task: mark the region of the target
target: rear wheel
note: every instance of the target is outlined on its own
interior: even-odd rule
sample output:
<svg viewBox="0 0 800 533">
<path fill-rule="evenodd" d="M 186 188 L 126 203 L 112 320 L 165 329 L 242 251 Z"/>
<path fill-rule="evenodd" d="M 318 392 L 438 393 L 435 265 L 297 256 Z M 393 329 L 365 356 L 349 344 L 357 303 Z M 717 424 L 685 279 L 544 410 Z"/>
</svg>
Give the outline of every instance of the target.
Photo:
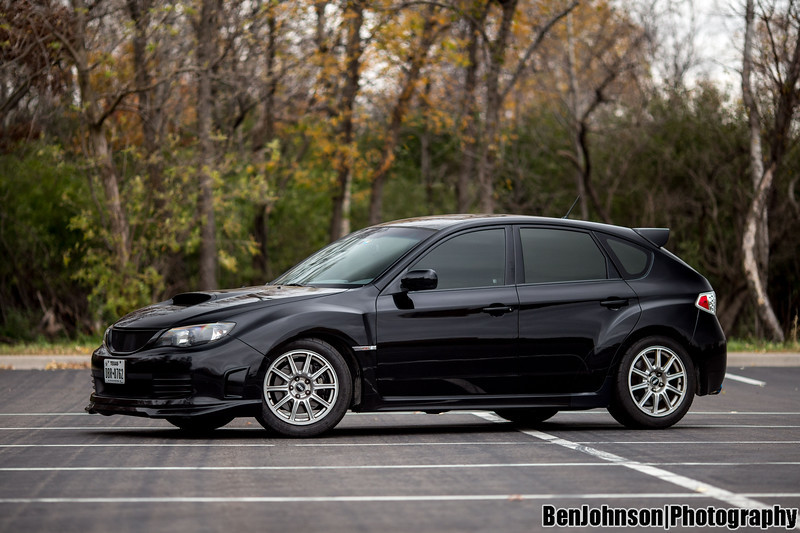
<svg viewBox="0 0 800 533">
<path fill-rule="evenodd" d="M 322 433 L 334 427 L 342 418 L 350 405 L 353 387 L 351 373 L 343 357 L 330 345 L 318 339 L 306 339 L 291 343 L 275 358 L 266 371 L 263 386 L 261 415 L 257 418 L 264 427 L 290 437 L 311 437 Z"/>
<path fill-rule="evenodd" d="M 201 434 L 208 433 L 225 425 L 232 421 L 234 416 L 223 414 L 212 414 L 208 415 L 203 415 L 187 417 L 170 417 L 165 420 L 186 432 L 196 434 Z"/>
<path fill-rule="evenodd" d="M 621 362 L 617 374 L 613 397 L 608 409 L 614 418 L 625 426 L 633 428 L 665 428 L 673 425 L 682 419 L 692 404 L 696 385 L 695 370 L 691 359 L 682 347 L 670 339 L 662 337 L 650 337 L 642 340 L 633 345 L 626 353 Z"/>
<path fill-rule="evenodd" d="M 535 426 L 555 415 L 559 411 L 554 408 L 528 408 L 524 409 L 503 409 L 495 411 L 497 415 L 518 425 L 523 426 Z"/>
</svg>

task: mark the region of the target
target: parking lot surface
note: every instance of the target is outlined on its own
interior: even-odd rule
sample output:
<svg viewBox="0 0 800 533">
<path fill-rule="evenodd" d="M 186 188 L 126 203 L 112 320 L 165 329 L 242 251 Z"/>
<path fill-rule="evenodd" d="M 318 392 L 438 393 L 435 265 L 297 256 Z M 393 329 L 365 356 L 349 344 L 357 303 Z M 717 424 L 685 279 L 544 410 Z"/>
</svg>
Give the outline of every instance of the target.
<svg viewBox="0 0 800 533">
<path fill-rule="evenodd" d="M 687 509 L 797 509 L 800 503 L 800 367 L 730 367 L 722 395 L 696 398 L 691 411 L 678 426 L 662 431 L 630 431 L 617 424 L 606 411 L 563 412 L 535 429 L 519 429 L 487 412 L 430 414 L 348 414 L 336 429 L 321 438 L 294 440 L 271 437 L 253 419 L 238 419 L 207 437 L 190 437 L 163 421 L 132 417 L 88 415 L 82 411 L 92 390 L 88 370 L 0 370 L 0 532 L 183 531 L 331 532 L 340 531 L 390 532 L 535 531 L 543 529 L 544 507 L 575 508 L 655 509 L 685 505 Z M 639 526 L 627 531 L 665 529 Z M 684 525 L 671 530 L 692 530 Z"/>
</svg>

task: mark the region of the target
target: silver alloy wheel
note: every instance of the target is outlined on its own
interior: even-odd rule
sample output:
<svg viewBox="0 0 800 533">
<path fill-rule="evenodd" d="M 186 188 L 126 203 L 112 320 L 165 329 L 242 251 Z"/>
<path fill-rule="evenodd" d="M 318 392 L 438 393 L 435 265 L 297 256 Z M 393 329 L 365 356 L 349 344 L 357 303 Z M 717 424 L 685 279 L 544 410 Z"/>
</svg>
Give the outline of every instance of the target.
<svg viewBox="0 0 800 533">
<path fill-rule="evenodd" d="M 651 417 L 664 417 L 676 411 L 681 405 L 686 395 L 688 382 L 685 367 L 680 357 L 673 351 L 663 346 L 650 346 L 641 351 L 633 360 L 628 373 L 628 390 L 633 401 L 640 411 Z"/>
<path fill-rule="evenodd" d="M 299 426 L 312 424 L 320 421 L 328 415 L 336 402 L 339 392 L 339 386 L 335 372 L 329 361 L 314 351 L 302 349 L 290 351 L 278 357 L 268 368 L 264 382 L 264 397 L 271 412 L 286 423 Z"/>
</svg>

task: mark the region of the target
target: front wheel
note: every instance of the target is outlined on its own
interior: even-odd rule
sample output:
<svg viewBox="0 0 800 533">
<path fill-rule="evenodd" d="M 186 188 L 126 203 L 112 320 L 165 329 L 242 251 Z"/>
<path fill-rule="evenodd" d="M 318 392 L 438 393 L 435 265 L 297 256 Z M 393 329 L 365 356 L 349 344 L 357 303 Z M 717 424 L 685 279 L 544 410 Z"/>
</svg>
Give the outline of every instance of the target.
<svg viewBox="0 0 800 533">
<path fill-rule="evenodd" d="M 682 419 L 691 406 L 695 394 L 696 380 L 693 362 L 684 349 L 671 339 L 660 337 L 651 337 L 637 342 L 624 355 L 617 372 L 615 387 L 608 410 L 617 421 L 630 428 L 650 428 L 657 429 L 670 427 Z"/>
<path fill-rule="evenodd" d="M 336 349 L 323 341 L 316 339 L 306 339 L 291 343 L 272 362 L 266 372 L 263 384 L 262 409 L 258 420 L 266 428 L 291 437 L 311 437 L 322 433 L 334 427 L 343 417 L 351 402 L 353 386 L 351 374 L 346 362 Z"/>
</svg>

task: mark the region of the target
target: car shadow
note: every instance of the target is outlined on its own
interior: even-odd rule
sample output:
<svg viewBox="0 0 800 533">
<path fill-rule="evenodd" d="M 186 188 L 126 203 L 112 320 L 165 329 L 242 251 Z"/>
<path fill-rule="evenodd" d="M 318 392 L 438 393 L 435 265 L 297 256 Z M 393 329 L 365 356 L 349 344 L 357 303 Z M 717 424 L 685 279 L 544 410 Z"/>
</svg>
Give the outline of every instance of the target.
<svg viewBox="0 0 800 533">
<path fill-rule="evenodd" d="M 393 424 L 364 422 L 356 425 L 341 425 L 320 436 L 303 439 L 284 437 L 267 430 L 255 423 L 250 426 L 223 427 L 210 432 L 194 433 L 170 426 L 160 427 L 155 426 L 151 429 L 132 428 L 129 432 L 118 426 L 113 431 L 100 428 L 91 432 L 92 435 L 116 439 L 167 439 L 175 441 L 206 441 L 211 440 L 258 441 L 271 440 L 283 442 L 300 442 L 304 443 L 344 441 L 353 439 L 410 436 L 443 436 L 509 434 L 518 434 L 523 431 L 534 430 L 545 432 L 574 433 L 587 431 L 642 434 L 642 430 L 630 430 L 613 421 L 599 421 L 595 423 L 544 422 L 536 425 L 524 425 L 511 422 L 493 422 L 477 420 L 469 423 L 459 422 L 429 422 Z M 679 430 L 681 426 L 675 426 L 671 430 Z"/>
</svg>

